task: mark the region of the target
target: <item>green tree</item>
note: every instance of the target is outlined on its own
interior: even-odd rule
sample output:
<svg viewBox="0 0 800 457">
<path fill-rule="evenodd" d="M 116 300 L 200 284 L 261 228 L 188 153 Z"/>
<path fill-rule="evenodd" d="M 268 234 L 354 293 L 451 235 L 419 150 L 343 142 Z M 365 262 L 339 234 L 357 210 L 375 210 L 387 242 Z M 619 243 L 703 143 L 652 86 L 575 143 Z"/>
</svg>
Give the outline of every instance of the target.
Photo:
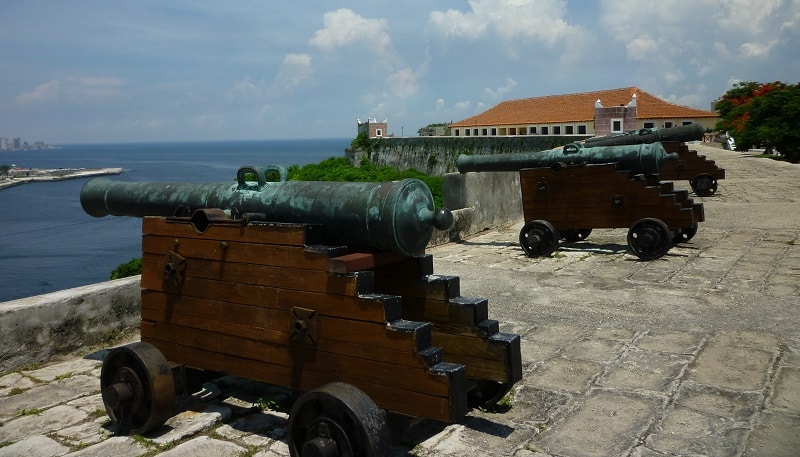
<svg viewBox="0 0 800 457">
<path fill-rule="evenodd" d="M 741 82 L 731 89 L 714 105 L 721 117 L 716 129 L 730 132 L 736 140 L 737 149 L 745 150 L 755 146 L 772 147 L 789 161 L 795 163 L 800 162 L 800 84 L 790 85 L 778 81 L 771 83 Z"/>
</svg>

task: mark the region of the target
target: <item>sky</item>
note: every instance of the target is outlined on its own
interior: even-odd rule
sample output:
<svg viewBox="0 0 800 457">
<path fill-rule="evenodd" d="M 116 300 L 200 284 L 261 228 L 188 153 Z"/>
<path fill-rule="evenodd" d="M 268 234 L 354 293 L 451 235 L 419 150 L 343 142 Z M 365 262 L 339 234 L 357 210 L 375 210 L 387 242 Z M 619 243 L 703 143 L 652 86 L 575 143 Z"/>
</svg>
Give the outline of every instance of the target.
<svg viewBox="0 0 800 457">
<path fill-rule="evenodd" d="M 305 1 L 108 0 L 4 0 L 0 9 L 0 137 L 59 144 L 81 143 L 236 140 L 355 137 L 358 119 L 388 120 L 388 134 L 414 137 L 420 128 L 432 123 L 455 122 L 479 113 L 507 100 L 635 86 L 670 102 L 705 110 L 738 81 L 800 83 L 800 0 L 503 0 Z"/>
</svg>

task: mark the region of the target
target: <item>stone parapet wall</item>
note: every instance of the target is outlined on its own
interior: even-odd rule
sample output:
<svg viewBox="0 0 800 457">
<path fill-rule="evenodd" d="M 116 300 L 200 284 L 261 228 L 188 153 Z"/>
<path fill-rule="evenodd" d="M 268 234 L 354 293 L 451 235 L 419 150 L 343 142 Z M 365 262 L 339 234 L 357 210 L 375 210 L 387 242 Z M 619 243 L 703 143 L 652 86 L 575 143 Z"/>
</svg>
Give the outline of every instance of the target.
<svg viewBox="0 0 800 457">
<path fill-rule="evenodd" d="M 480 155 L 539 151 L 556 148 L 572 142 L 584 140 L 587 136 L 509 136 L 505 137 L 436 137 L 384 138 L 377 141 L 375 147 L 370 151 L 346 149 L 345 156 L 355 166 L 365 157 L 378 166 L 388 165 L 403 170 L 413 168 L 430 175 L 442 175 L 457 171 L 456 162 L 459 154 L 471 154 Z"/>
<path fill-rule="evenodd" d="M 114 339 L 128 331 L 139 327 L 141 303 L 140 275 L 55 292 L 47 294 L 0 303 L 0 372 L 11 371 L 80 349 Z"/>
</svg>

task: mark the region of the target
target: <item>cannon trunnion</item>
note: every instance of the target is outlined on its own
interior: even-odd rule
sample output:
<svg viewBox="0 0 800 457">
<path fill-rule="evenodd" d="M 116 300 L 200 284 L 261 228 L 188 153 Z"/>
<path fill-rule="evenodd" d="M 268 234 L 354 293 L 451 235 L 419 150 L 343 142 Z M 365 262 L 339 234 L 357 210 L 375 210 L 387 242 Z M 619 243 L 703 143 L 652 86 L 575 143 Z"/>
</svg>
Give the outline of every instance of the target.
<svg viewBox="0 0 800 457">
<path fill-rule="evenodd" d="M 391 441 L 388 417 L 428 418 L 446 422 L 459 422 L 471 407 L 491 405 L 499 400 L 522 377 L 519 335 L 498 332 L 498 323 L 488 318 L 487 300 L 460 296 L 459 277 L 434 275 L 432 256 L 394 251 L 352 250 L 346 246 L 325 245 L 326 233 L 320 224 L 263 222 L 229 219 L 222 210 L 200 209 L 190 217 L 144 217 L 143 222 L 143 249 L 141 342 L 113 349 L 102 366 L 101 384 L 105 406 L 119 433 L 144 433 L 158 427 L 173 414 L 178 366 L 241 376 L 302 391 L 290 413 L 287 435 L 291 455 L 350 455 L 347 450 L 360 450 L 365 455 L 386 455 Z M 342 454 L 328 454 L 333 448 Z"/>
</svg>

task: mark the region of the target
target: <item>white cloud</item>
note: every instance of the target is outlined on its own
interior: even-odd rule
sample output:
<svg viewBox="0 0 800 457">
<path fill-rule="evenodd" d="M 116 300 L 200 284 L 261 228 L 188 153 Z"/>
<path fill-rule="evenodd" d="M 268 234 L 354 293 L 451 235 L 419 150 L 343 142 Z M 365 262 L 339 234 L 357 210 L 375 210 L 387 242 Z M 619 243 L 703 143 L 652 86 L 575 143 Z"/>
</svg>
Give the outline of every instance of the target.
<svg viewBox="0 0 800 457">
<path fill-rule="evenodd" d="M 324 28 L 316 31 L 314 35 L 309 42 L 310 45 L 324 51 L 331 51 L 337 48 L 358 44 L 366 46 L 379 54 L 389 52 L 392 47 L 391 39 L 387 32 L 388 22 L 383 19 L 371 19 L 365 18 L 346 8 L 325 13 L 323 17 Z"/>
<path fill-rule="evenodd" d="M 58 80 L 52 80 L 45 83 L 41 84 L 29 92 L 24 92 L 17 97 L 18 103 L 25 105 L 33 103 L 42 103 L 58 99 L 61 85 Z"/>
<path fill-rule="evenodd" d="M 251 82 L 249 77 L 246 77 L 242 80 L 238 81 L 230 88 L 225 91 L 225 97 L 230 100 L 237 101 L 248 101 L 260 97 L 261 91 L 256 85 Z"/>
<path fill-rule="evenodd" d="M 465 40 L 469 41 L 501 39 L 501 47 L 511 58 L 519 58 L 521 46 L 536 44 L 549 48 L 561 48 L 560 61 L 565 62 L 579 59 L 590 34 L 580 26 L 570 24 L 564 19 L 567 15 L 566 1 L 560 0 L 469 0 L 469 11 L 450 9 L 446 11 L 434 11 L 429 14 L 428 25 L 434 32 L 448 40 Z"/>
<path fill-rule="evenodd" d="M 291 90 L 310 80 L 312 73 L 312 59 L 310 55 L 304 53 L 300 54 L 296 53 L 292 53 L 285 56 L 281 64 L 276 80 L 276 86 L 285 90 Z"/>
<path fill-rule="evenodd" d="M 457 102 L 454 106 L 457 110 L 468 110 L 471 105 L 471 101 L 459 101 L 461 102 Z"/>
<path fill-rule="evenodd" d="M 665 72 L 663 76 L 665 81 L 669 85 L 673 85 L 686 79 L 683 73 L 680 69 L 676 69 L 673 71 L 669 71 Z"/>
<path fill-rule="evenodd" d="M 463 38 L 474 40 L 490 32 L 494 33 L 508 41 L 519 40 L 541 42 L 551 45 L 569 39 L 570 35 L 578 32 L 580 28 L 568 24 L 563 18 L 566 14 L 566 2 L 559 0 L 469 0 L 470 11 L 464 12 L 452 9 L 445 11 L 432 11 L 429 16 L 429 23 L 433 29 L 449 38 Z"/>
<path fill-rule="evenodd" d="M 626 49 L 628 58 L 634 61 L 643 61 L 653 56 L 653 54 L 657 52 L 658 48 L 658 43 L 646 34 L 645 36 L 638 37 L 633 39 L 626 44 Z"/>
<path fill-rule="evenodd" d="M 386 82 L 390 94 L 396 97 L 409 97 L 415 95 L 418 90 L 418 83 L 417 85 L 418 76 L 411 68 L 405 68 L 391 74 L 387 77 Z"/>
<path fill-rule="evenodd" d="M 45 103 L 60 100 L 67 100 L 75 102 L 96 101 L 103 101 L 117 99 L 123 96 L 122 86 L 126 86 L 126 81 L 118 78 L 108 77 L 82 77 L 69 77 L 59 80 L 51 80 L 38 86 L 31 91 L 21 93 L 17 98 L 17 102 L 23 105 L 35 103 Z"/>
<path fill-rule="evenodd" d="M 484 89 L 484 93 L 486 93 L 490 99 L 494 100 L 498 100 L 504 98 L 504 95 L 511 91 L 518 86 L 517 82 L 511 78 L 507 78 L 506 84 L 497 88 L 498 89 L 486 88 Z"/>
<path fill-rule="evenodd" d="M 766 43 L 744 43 L 740 46 L 741 54 L 746 57 L 763 57 L 769 54 L 770 50 L 778 43 L 778 40 L 772 40 Z"/>
<path fill-rule="evenodd" d="M 726 0 L 718 3 L 713 1 L 716 7 L 712 9 L 714 22 L 721 27 L 751 36 L 759 35 L 769 31 L 775 24 L 775 20 L 783 18 L 776 17 L 776 13 L 786 2 L 782 0 Z"/>
</svg>

